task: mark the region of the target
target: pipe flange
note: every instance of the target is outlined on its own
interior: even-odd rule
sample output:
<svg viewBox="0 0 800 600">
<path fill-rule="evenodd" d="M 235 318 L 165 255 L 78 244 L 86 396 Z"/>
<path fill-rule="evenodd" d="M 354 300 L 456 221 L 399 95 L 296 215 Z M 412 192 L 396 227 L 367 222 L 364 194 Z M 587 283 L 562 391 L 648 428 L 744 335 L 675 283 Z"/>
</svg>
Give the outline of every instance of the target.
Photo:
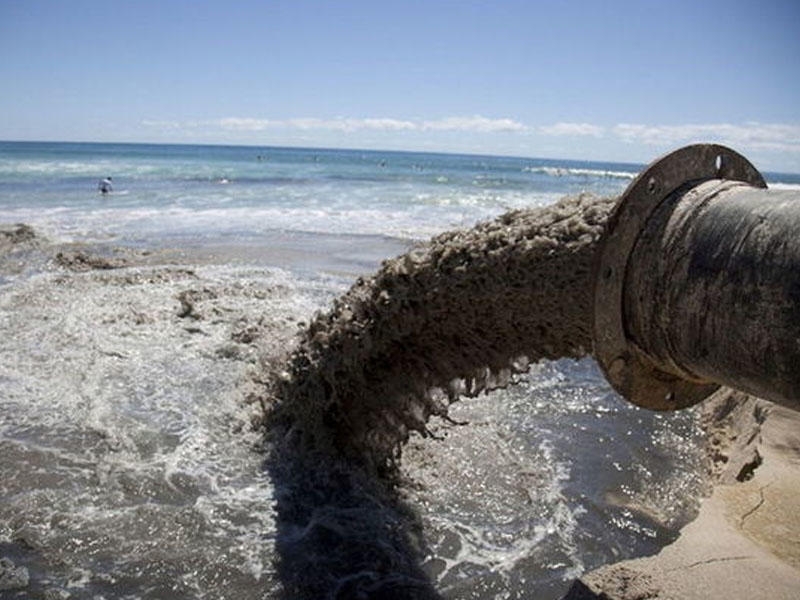
<svg viewBox="0 0 800 600">
<path fill-rule="evenodd" d="M 634 404 L 656 410 L 674 410 L 694 405 L 715 391 L 720 386 L 710 382 L 689 379 L 663 370 L 626 336 L 623 309 L 623 289 L 629 257 L 650 216 L 663 201 L 682 186 L 714 179 L 741 181 L 760 188 L 766 188 L 766 183 L 758 171 L 746 158 L 726 147 L 714 144 L 698 144 L 685 147 L 666 155 L 650 164 L 626 189 L 611 214 L 600 246 L 594 293 L 594 355 L 614 389 Z"/>
</svg>

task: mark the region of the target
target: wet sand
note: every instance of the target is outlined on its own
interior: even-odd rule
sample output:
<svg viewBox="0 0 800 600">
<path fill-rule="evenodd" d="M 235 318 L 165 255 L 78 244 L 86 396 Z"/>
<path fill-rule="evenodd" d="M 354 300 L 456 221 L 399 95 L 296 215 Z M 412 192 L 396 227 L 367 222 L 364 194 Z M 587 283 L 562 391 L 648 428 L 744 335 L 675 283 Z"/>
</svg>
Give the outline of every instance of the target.
<svg viewBox="0 0 800 600">
<path fill-rule="evenodd" d="M 625 561 L 600 568 L 581 577 L 572 587 L 564 600 L 630 600 L 645 599 L 704 600 L 709 598 L 793 600 L 800 596 L 800 414 L 765 401 L 729 390 L 722 390 L 706 401 L 702 409 L 707 432 L 709 457 L 717 483 L 711 496 L 703 500 L 698 517 L 683 529 L 679 538 L 655 556 Z"/>
</svg>

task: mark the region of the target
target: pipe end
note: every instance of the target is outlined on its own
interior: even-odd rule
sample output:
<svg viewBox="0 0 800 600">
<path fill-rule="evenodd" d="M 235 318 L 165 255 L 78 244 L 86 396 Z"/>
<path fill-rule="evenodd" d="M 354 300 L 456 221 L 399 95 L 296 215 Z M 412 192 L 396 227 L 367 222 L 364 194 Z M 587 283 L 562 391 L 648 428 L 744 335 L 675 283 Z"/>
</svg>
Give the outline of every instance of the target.
<svg viewBox="0 0 800 600">
<path fill-rule="evenodd" d="M 675 410 L 691 406 L 703 400 L 718 388 L 718 384 L 692 379 L 683 374 L 678 375 L 667 365 L 660 364 L 627 337 L 624 313 L 624 287 L 628 261 L 638 238 L 651 215 L 663 201 L 679 188 L 713 179 L 740 181 L 765 189 L 766 183 L 756 168 L 744 157 L 727 147 L 715 144 L 698 144 L 681 148 L 654 161 L 633 181 L 620 198 L 609 219 L 602 239 L 595 271 L 594 306 L 594 355 L 612 386 L 619 393 L 636 405 L 655 410 Z"/>
</svg>

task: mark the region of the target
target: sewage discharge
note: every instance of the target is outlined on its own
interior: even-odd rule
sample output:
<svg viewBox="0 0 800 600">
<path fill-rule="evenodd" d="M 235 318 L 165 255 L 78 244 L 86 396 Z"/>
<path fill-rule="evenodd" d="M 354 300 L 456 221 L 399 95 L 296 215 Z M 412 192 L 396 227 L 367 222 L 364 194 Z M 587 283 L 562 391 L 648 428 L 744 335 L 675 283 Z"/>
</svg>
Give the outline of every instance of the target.
<svg viewBox="0 0 800 600">
<path fill-rule="evenodd" d="M 698 145 L 680 149 L 650 165 L 619 199 L 600 199 L 585 195 L 565 199 L 545 209 L 512 212 L 470 230 L 445 233 L 386 263 L 373 277 L 360 279 L 326 313 L 316 316 L 300 338 L 287 363 L 274 374 L 270 395 L 278 400 L 266 408 L 270 431 L 279 432 L 282 453 L 297 452 L 291 467 L 281 460 L 277 479 L 290 489 L 278 504 L 279 521 L 284 523 L 282 552 L 286 581 L 299 581 L 314 561 L 300 557 L 301 551 L 348 547 L 349 554 L 327 569 L 340 587 L 361 579 L 360 593 L 387 593 L 375 573 L 388 570 L 399 574 L 388 587 L 433 596 L 412 563 L 413 541 L 393 533 L 394 551 L 383 553 L 363 540 L 396 529 L 404 509 L 359 473 L 395 474 L 402 447 L 412 431 L 429 436 L 427 424 L 432 415 L 448 421 L 448 406 L 457 399 L 505 386 L 537 360 L 594 355 L 612 386 L 630 401 L 652 409 L 677 409 L 695 404 L 724 384 L 800 409 L 800 220 L 800 200 L 796 193 L 768 190 L 755 168 L 736 152 L 718 145 Z M 364 468 L 319 467 L 330 458 Z M 381 511 L 346 511 L 366 503 L 382 504 Z M 319 524 L 328 537 L 347 537 L 347 543 L 320 541 Z M 359 564 L 360 575 L 347 575 L 346 561 Z M 305 482 L 289 468 L 313 470 Z M 324 512 L 329 503 L 338 504 L 338 516 Z M 347 528 L 359 530 L 348 538 Z"/>
<path fill-rule="evenodd" d="M 412 430 L 427 435 L 426 422 L 431 415 L 447 418 L 447 405 L 461 396 L 472 396 L 508 384 L 513 374 L 527 370 L 528 362 L 565 357 L 579 358 L 591 351 L 593 266 L 598 241 L 614 202 L 583 196 L 564 200 L 542 211 L 516 211 L 470 230 L 443 234 L 402 256 L 388 261 L 373 278 L 361 279 L 335 303 L 330 313 L 317 316 L 307 329 L 281 378 L 277 396 L 284 401 L 278 410 L 316 444 L 330 446 L 379 470 L 389 466 Z"/>
<path fill-rule="evenodd" d="M 797 368 L 800 336 L 800 200 L 795 193 L 767 190 L 763 178 L 749 162 L 734 151 L 718 145 L 687 146 L 655 162 L 633 182 L 620 199 L 599 199 L 586 195 L 565 199 L 545 209 L 511 212 L 471 230 L 445 233 L 399 257 L 385 262 L 374 277 L 361 279 L 324 314 L 318 315 L 308 327 L 274 388 L 280 403 L 274 415 L 318 447 L 334 449 L 380 470 L 392 465 L 411 430 L 427 436 L 426 422 L 433 415 L 447 419 L 447 406 L 455 400 L 508 385 L 512 377 L 540 359 L 577 358 L 594 353 L 612 385 L 629 400 L 652 409 L 676 409 L 698 403 L 723 383 L 800 409 L 800 372 Z"/>
</svg>

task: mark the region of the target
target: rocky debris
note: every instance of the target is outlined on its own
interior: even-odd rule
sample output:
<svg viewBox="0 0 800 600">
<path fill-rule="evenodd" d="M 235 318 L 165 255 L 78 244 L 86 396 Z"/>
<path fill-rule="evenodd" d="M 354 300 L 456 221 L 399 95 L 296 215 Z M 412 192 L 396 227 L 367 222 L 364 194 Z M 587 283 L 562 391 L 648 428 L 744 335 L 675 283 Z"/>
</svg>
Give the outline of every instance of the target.
<svg viewBox="0 0 800 600">
<path fill-rule="evenodd" d="M 198 304 L 204 301 L 217 298 L 217 294 L 213 290 L 206 288 L 201 289 L 193 289 L 185 290 L 179 293 L 176 298 L 180 303 L 180 307 L 177 313 L 178 318 L 189 318 L 199 320 L 204 318 L 203 314 L 199 311 Z"/>
<path fill-rule="evenodd" d="M 645 600 L 659 598 L 659 589 L 653 584 L 653 579 L 650 575 L 622 566 L 609 569 L 604 573 L 605 578 L 603 582 L 604 587 L 615 589 L 615 598 L 619 600 Z M 606 600 L 610 598 L 592 581 L 588 579 L 586 581 L 578 580 L 572 585 L 562 600 Z"/>
<path fill-rule="evenodd" d="M 77 272 L 84 272 L 99 269 L 115 269 L 124 267 L 128 264 L 126 260 L 121 258 L 109 258 L 96 255 L 92 255 L 80 250 L 67 250 L 56 253 L 55 262 L 62 267 Z"/>
<path fill-rule="evenodd" d="M 230 339 L 236 343 L 258 347 L 270 344 L 272 338 L 284 331 L 290 330 L 291 326 L 290 322 L 284 320 L 275 322 L 261 315 L 256 319 L 251 319 L 246 316 L 242 316 L 232 324 Z"/>
<path fill-rule="evenodd" d="M 762 460 L 758 447 L 761 440 L 761 428 L 766 419 L 772 405 L 768 402 L 740 392 L 724 389 L 716 394 L 701 406 L 701 425 L 708 435 L 707 448 L 712 479 L 719 484 L 728 484 L 745 481 L 752 478 L 754 470 L 761 464 Z"/>
<path fill-rule="evenodd" d="M 97 275 L 97 280 L 110 285 L 124 286 L 133 285 L 150 285 L 189 280 L 197 280 L 198 276 L 195 270 L 187 268 L 162 267 L 158 268 L 128 269 L 124 274 L 104 275 Z"/>
<path fill-rule="evenodd" d="M 23 567 L 16 567 L 13 561 L 3 556 L 0 560 L 0 591 L 7 591 L 27 588 L 29 584 L 29 574 L 27 568 Z"/>
<path fill-rule="evenodd" d="M 12 225 L 0 225 L 0 250 L 12 247 L 36 239 L 36 234 L 31 226 L 24 224 L 16 224 Z"/>
<path fill-rule="evenodd" d="M 263 332 L 259 326 L 254 325 L 251 325 L 238 329 L 231 334 L 231 339 L 236 342 L 243 344 L 253 344 Z"/>
<path fill-rule="evenodd" d="M 0 283 L 2 283 L 5 275 L 16 275 L 34 267 L 38 257 L 36 252 L 42 245 L 42 241 L 31 227 L 25 224 L 5 225 L 0 224 Z"/>
</svg>

